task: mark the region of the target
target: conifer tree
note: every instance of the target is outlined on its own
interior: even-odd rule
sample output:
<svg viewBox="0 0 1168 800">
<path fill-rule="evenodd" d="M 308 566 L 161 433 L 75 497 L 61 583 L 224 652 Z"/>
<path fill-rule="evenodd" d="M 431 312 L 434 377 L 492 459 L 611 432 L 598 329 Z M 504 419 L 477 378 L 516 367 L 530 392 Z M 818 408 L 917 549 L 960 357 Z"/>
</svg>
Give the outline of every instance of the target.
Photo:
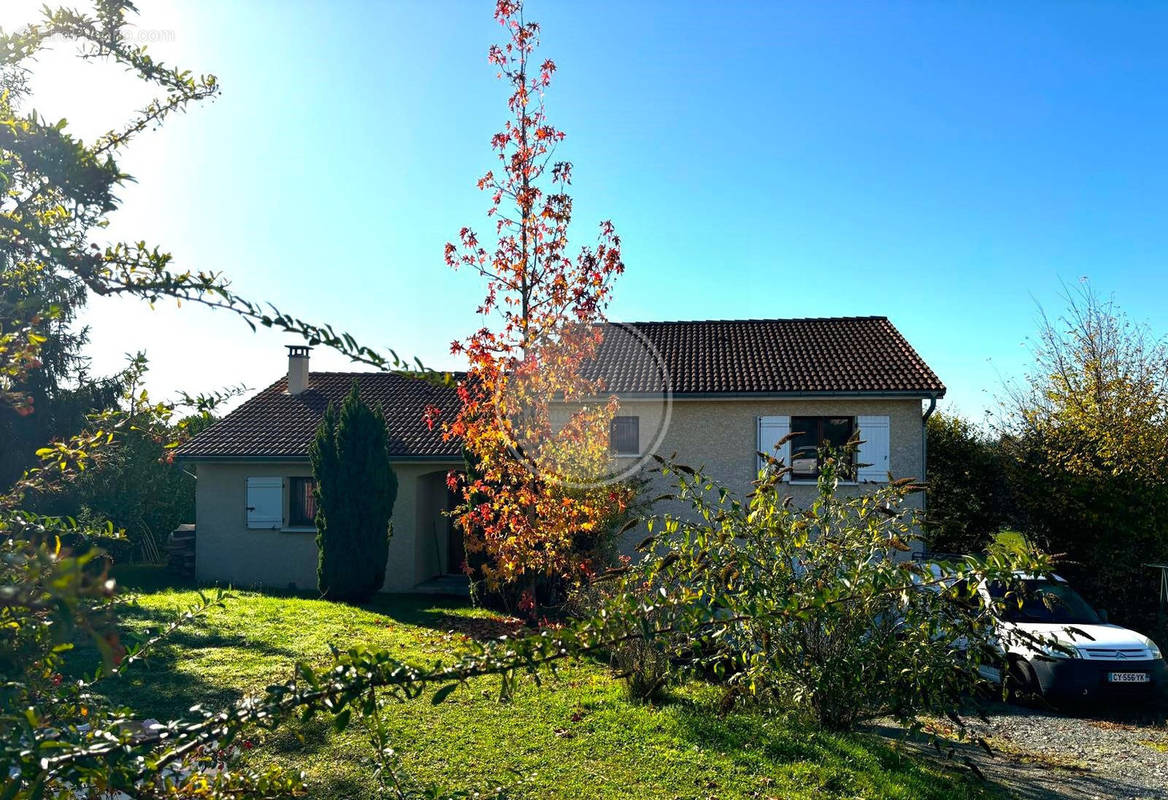
<svg viewBox="0 0 1168 800">
<path fill-rule="evenodd" d="M 361 602 L 369 599 L 384 584 L 392 511 L 398 488 L 398 481 L 389 461 L 384 416 L 361 401 L 358 385 L 355 381 L 338 414 L 330 404 L 310 448 L 310 458 L 316 483 L 318 567 L 318 590 L 332 600 Z"/>
</svg>

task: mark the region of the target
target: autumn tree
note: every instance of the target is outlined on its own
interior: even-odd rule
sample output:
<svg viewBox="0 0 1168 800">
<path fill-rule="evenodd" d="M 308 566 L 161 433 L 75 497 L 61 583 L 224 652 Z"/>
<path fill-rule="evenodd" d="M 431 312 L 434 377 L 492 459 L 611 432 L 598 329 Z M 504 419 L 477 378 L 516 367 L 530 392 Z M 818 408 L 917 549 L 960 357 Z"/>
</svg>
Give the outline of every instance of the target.
<svg viewBox="0 0 1168 800">
<path fill-rule="evenodd" d="M 471 269 L 486 280 L 486 297 L 477 311 L 493 320 L 464 341 L 453 343 L 452 352 L 468 357 L 469 371 L 459 390 L 463 404 L 456 419 L 444 421 L 445 436 L 462 442 L 478 468 L 472 473 L 450 475 L 450 484 L 462 499 L 454 514 L 466 536 L 468 553 L 484 556 L 484 574 L 489 586 L 514 585 L 543 576 L 573 577 L 585 564 L 587 544 L 602 533 L 613 513 L 628 506 L 630 491 L 609 479 L 608 428 L 616 406 L 599 381 L 585 377 L 582 368 L 596 353 L 614 278 L 623 272 L 619 239 L 611 222 L 601 222 L 598 241 L 571 256 L 567 235 L 572 216 L 571 163 L 555 160 L 556 149 L 566 136 L 549 122 L 543 99 L 556 68 L 552 60 L 536 61 L 540 25 L 524 19 L 521 2 L 498 0 L 494 17 L 508 33 L 508 42 L 490 47 L 488 58 L 510 90 L 507 121 L 490 142 L 499 163 L 479 179 L 478 187 L 489 194 L 495 241 L 489 248 L 470 227 L 461 228 L 458 244 L 447 244 L 445 258 L 449 267 Z"/>
<path fill-rule="evenodd" d="M 1054 320 L 1044 315 L 1034 351 L 1035 364 L 1025 382 L 1011 390 L 1002 441 L 1013 491 L 1038 542 L 1051 552 L 1067 554 L 1060 571 L 1076 582 L 1090 599 L 1132 625 L 1148 625 L 1155 617 L 1155 576 L 1145 563 L 1168 560 L 1168 340 L 1131 321 L 1113 301 L 1098 295 L 1085 283 L 1068 293 L 1066 310 Z"/>
</svg>

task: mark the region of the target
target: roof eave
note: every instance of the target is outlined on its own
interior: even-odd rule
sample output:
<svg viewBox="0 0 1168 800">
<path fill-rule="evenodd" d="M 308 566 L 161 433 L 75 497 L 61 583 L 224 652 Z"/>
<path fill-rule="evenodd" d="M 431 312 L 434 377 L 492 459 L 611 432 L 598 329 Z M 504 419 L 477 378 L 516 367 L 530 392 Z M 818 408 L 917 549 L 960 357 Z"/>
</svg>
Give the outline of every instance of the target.
<svg viewBox="0 0 1168 800">
<path fill-rule="evenodd" d="M 263 455 L 259 454 L 180 454 L 176 455 L 177 460 L 185 462 L 206 462 L 213 463 L 236 462 L 259 463 L 292 462 L 308 462 L 308 454 Z M 389 459 L 391 463 L 463 463 L 460 455 L 391 455 Z"/>
<path fill-rule="evenodd" d="M 859 399 L 941 399 L 947 390 L 943 387 L 935 390 L 871 391 L 815 391 L 793 392 L 673 392 L 668 395 L 674 399 L 738 400 L 743 399 L 793 399 L 836 398 Z M 656 392 L 612 392 L 619 399 L 659 399 L 666 393 Z"/>
</svg>

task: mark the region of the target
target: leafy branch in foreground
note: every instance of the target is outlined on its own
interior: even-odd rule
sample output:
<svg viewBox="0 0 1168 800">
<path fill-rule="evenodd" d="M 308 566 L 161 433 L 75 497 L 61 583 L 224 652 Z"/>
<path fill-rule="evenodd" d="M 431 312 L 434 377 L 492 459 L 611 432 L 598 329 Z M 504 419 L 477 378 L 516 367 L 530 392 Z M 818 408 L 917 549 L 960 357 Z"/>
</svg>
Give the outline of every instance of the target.
<svg viewBox="0 0 1168 800">
<path fill-rule="evenodd" d="M 0 185 L 0 286 L 7 293 L 21 293 L 33 282 L 41 286 L 40 301 L 11 308 L 0 326 L 0 387 L 13 402 L 28 403 L 17 390 L 30 371 L 37 368 L 54 319 L 68 318 L 89 292 L 99 295 L 130 295 L 153 303 L 166 297 L 225 310 L 240 316 L 251 326 L 273 327 L 335 349 L 358 362 L 386 369 L 410 367 L 394 351 L 380 352 L 327 325 L 314 324 L 236 293 L 222 272 L 174 269 L 172 255 L 143 241 L 97 244 L 93 236 L 108 225 L 109 216 L 118 206 L 117 191 L 133 178 L 121 170 L 116 159 L 140 133 L 164 123 L 171 115 L 218 96 L 220 85 L 213 75 L 198 76 L 155 60 L 143 46 L 132 45 L 126 34 L 127 18 L 135 9 L 128 0 L 95 0 L 92 16 L 68 8 L 44 9 L 42 21 L 12 32 L 0 31 Z M 63 39 L 75 43 L 82 59 L 117 63 L 160 95 L 119 125 L 89 144 L 69 134 L 64 120 L 52 124 L 34 111 L 23 114 L 19 108 L 27 93 L 25 80 L 37 58 L 51 42 Z"/>
<path fill-rule="evenodd" d="M 74 787 L 88 786 L 103 789 L 118 785 L 117 774 L 108 772 L 100 765 L 79 768 L 73 781 L 57 782 L 44 772 L 30 778 L 28 772 L 44 766 L 29 762 L 31 744 L 41 756 L 69 747 L 69 743 L 131 741 L 141 736 L 143 728 L 125 709 L 112 708 L 100 697 L 100 683 L 119 677 L 177 630 L 223 603 L 228 596 L 221 591 L 212 597 L 205 596 L 161 632 L 138 639 L 126 638 L 117 625 L 117 609 L 124 599 L 118 595 L 98 549 L 75 555 L 60 546 L 61 537 L 76 532 L 78 525 L 70 520 L 37 516 L 21 512 L 1 512 L 0 519 L 0 732 L 0 762 L 6 766 L 3 797 L 67 797 Z M 70 680 L 64 677 L 64 655 L 85 639 L 99 652 L 101 664 L 89 680 Z"/>
<path fill-rule="evenodd" d="M 358 647 L 334 650 L 327 669 L 298 664 L 295 678 L 218 711 L 193 709 L 201 716 L 136 736 L 77 742 L 39 736 L 22 744 L 27 778 L 68 783 L 92 779 L 93 764 L 102 763 L 102 779 L 138 786 L 211 745 L 226 746 L 251 728 L 271 730 L 292 720 L 301 725 L 320 713 L 331 716 L 340 729 L 357 716 L 374 724 L 372 739 L 389 783 L 403 791 L 409 784 L 395 764 L 388 734 L 376 721 L 380 702 L 414 702 L 427 693 L 436 704 L 475 678 L 493 676 L 500 680 L 502 697 L 510 697 L 523 674 L 537 683 L 561 661 L 607 652 L 631 642 L 648 642 L 687 658 L 693 674 L 714 675 L 738 696 L 779 697 L 808 705 L 830 726 L 844 727 L 874 714 L 891 714 L 912 726 L 919 711 L 954 715 L 964 694 L 976 688 L 981 639 L 955 637 L 986 636 L 987 614 L 972 610 L 962 589 L 983 580 L 1011 580 L 1017 570 L 1047 570 L 1044 560 L 1007 552 L 935 567 L 886 557 L 901 550 L 901 530 L 882 521 L 900 518 L 894 502 L 912 488 L 902 482 L 859 498 L 820 501 L 832 506 L 799 513 L 778 500 L 781 483 L 764 473 L 747 507 L 695 470 L 666 463 L 662 471 L 678 476 L 678 497 L 691 500 L 698 511 L 695 521 L 665 515 L 663 529 L 643 544 L 647 552 L 639 563 L 614 570 L 601 577 L 606 599 L 589 616 L 562 627 L 521 636 L 473 643 L 454 661 L 420 665 L 403 662 L 387 651 Z M 817 632 L 816 644 L 838 642 L 847 633 L 863 658 L 828 647 L 816 658 L 807 646 L 809 626 Z M 859 669 L 868 685 L 840 684 L 844 666 Z M 857 706 L 841 717 L 843 697 Z M 826 490 L 834 481 L 828 469 L 820 486 Z M 804 661 L 813 672 L 801 675 L 796 668 Z M 910 664 L 918 673 L 903 674 Z"/>
</svg>

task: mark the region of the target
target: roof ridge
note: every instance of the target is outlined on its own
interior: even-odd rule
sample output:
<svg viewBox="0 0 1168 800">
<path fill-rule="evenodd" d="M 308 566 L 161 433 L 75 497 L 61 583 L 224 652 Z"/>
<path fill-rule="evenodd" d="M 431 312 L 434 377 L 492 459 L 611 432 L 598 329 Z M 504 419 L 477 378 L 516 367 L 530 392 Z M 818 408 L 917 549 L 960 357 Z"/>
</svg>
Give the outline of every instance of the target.
<svg viewBox="0 0 1168 800">
<path fill-rule="evenodd" d="M 417 372 L 404 373 L 400 371 L 390 370 L 346 371 L 336 371 L 326 370 L 324 371 L 310 371 L 309 375 L 350 376 L 356 377 L 363 376 L 383 375 L 418 380 L 426 380 Z M 432 370 L 424 374 L 435 375 L 449 374 L 454 375 L 466 375 L 466 370 Z"/>
<path fill-rule="evenodd" d="M 886 321 L 890 319 L 885 315 L 854 315 L 852 316 L 793 317 L 748 318 L 724 319 L 654 320 L 629 321 L 617 320 L 609 320 L 603 324 L 626 325 L 664 325 L 687 324 L 763 323 L 788 322 L 826 322 L 849 321 Z"/>
</svg>

